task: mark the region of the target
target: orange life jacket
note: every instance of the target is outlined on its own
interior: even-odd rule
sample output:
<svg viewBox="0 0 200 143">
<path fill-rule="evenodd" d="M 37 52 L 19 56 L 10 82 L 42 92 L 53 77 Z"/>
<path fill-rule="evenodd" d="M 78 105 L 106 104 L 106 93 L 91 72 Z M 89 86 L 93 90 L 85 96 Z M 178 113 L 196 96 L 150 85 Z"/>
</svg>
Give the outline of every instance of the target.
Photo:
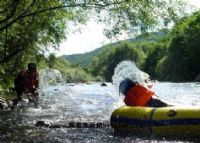
<svg viewBox="0 0 200 143">
<path fill-rule="evenodd" d="M 24 70 L 22 71 L 21 71 L 16 79 L 15 83 L 18 88 L 18 90 L 21 90 L 22 92 L 33 93 L 34 93 L 34 92 L 38 86 L 39 82 L 39 74 L 36 72 L 35 72 L 32 74 L 30 74 L 28 70 Z"/>
<path fill-rule="evenodd" d="M 155 93 L 150 90 L 144 87 L 139 85 L 136 85 L 134 86 L 128 90 L 128 91 L 126 95 L 124 101 L 127 106 L 146 106 L 147 104 L 154 94 Z"/>
</svg>

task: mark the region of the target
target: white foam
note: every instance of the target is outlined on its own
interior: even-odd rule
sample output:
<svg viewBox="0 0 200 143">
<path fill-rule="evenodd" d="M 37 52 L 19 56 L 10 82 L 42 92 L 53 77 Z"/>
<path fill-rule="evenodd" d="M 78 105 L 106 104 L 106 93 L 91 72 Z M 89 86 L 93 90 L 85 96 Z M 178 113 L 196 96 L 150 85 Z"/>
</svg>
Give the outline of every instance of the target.
<svg viewBox="0 0 200 143">
<path fill-rule="evenodd" d="M 119 87 L 120 82 L 125 79 L 127 78 L 139 83 L 145 85 L 145 78 L 146 80 L 149 76 L 148 74 L 142 71 L 136 66 L 135 62 L 131 61 L 124 61 L 120 62 L 117 66 L 114 71 L 114 74 L 112 78 L 114 86 L 115 84 L 117 88 L 118 87 Z"/>
</svg>

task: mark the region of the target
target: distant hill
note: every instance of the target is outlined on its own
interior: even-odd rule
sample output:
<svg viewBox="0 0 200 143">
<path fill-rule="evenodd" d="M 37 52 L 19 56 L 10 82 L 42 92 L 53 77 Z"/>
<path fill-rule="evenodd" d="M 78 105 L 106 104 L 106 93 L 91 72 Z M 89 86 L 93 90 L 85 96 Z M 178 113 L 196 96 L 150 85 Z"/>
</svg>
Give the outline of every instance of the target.
<svg viewBox="0 0 200 143">
<path fill-rule="evenodd" d="M 96 49 L 93 51 L 81 54 L 65 55 L 62 56 L 69 62 L 73 64 L 80 64 L 82 66 L 86 67 L 90 66 L 92 58 L 98 54 L 99 51 L 100 53 L 101 49 L 102 48 L 97 48 L 99 49 Z"/>
<path fill-rule="evenodd" d="M 162 31 L 158 32 L 153 32 L 147 35 L 140 35 L 135 38 L 131 38 L 131 39 L 124 40 L 117 42 L 108 44 L 94 50 L 95 51 L 88 52 L 81 54 L 65 55 L 62 56 L 69 62 L 73 64 L 78 64 L 84 67 L 89 67 L 91 64 L 92 59 L 99 53 L 107 47 L 113 48 L 111 47 L 113 47 L 117 44 L 124 42 L 132 42 L 137 43 L 137 42 L 154 41 L 158 41 L 164 38 L 165 38 L 168 33 L 168 31 Z"/>
</svg>

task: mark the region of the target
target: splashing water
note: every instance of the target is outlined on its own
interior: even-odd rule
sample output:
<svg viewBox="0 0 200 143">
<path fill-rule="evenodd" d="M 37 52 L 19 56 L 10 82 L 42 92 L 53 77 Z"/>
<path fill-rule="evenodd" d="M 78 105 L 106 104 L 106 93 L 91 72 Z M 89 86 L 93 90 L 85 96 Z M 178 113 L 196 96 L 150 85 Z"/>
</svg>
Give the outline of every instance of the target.
<svg viewBox="0 0 200 143">
<path fill-rule="evenodd" d="M 58 89 L 60 90 L 58 91 L 65 90 L 65 86 L 63 86 L 65 83 L 61 74 L 59 70 L 51 69 L 41 69 L 39 72 L 39 91 L 40 95 L 45 95 L 45 91 L 52 87 L 53 86 L 55 86 L 51 89 L 55 90 L 59 90 Z M 60 89 L 61 87 L 63 89 Z"/>
<path fill-rule="evenodd" d="M 149 140 L 135 136 L 125 137 L 115 136 L 112 128 L 50 128 L 36 127 L 35 124 L 39 121 L 44 121 L 53 125 L 67 125 L 71 122 L 80 123 L 78 122 L 99 123 L 109 123 L 110 116 L 114 109 L 116 109 L 124 105 L 122 98 L 120 102 L 117 100 L 123 96 L 115 96 L 115 87 L 111 84 L 102 87 L 100 83 L 93 83 L 91 84 L 76 84 L 72 87 L 71 84 L 67 84 L 71 90 L 60 91 L 60 87 L 58 90 L 54 90 L 53 86 L 47 88 L 45 96 L 41 96 L 39 102 L 39 107 L 38 109 L 27 107 L 11 112 L 3 116 L 1 112 L 0 115 L 0 142 L 13 142 L 18 143 L 33 142 L 37 143 L 42 142 L 57 142 L 61 143 L 72 142 L 82 143 L 85 142 L 94 142 L 101 143 L 110 142 L 108 143 L 122 142 L 155 143 L 188 143 L 190 142 L 175 140 L 170 141 L 163 139 L 164 140 L 153 139 Z M 177 103 L 185 107 L 187 105 L 200 106 L 200 99 L 199 95 L 200 91 L 200 84 L 194 83 L 164 83 L 155 83 L 154 90 L 163 98 Z M 6 132 L 1 132 L 1 131 L 4 127 Z"/>
<path fill-rule="evenodd" d="M 138 68 L 137 67 L 135 63 L 136 62 L 128 61 L 123 61 L 119 63 L 115 69 L 113 77 L 112 76 L 113 84 L 117 87 L 119 87 L 119 85 L 121 82 L 123 80 L 127 78 L 133 80 L 131 81 L 137 82 L 143 84 L 145 83 L 145 79 L 150 76 L 148 74 L 142 71 Z"/>
<path fill-rule="evenodd" d="M 47 86 L 52 85 L 56 85 L 58 83 L 63 83 L 63 79 L 61 74 L 60 71 L 53 69 L 43 69 L 39 71 L 40 85 L 41 88 Z"/>
</svg>

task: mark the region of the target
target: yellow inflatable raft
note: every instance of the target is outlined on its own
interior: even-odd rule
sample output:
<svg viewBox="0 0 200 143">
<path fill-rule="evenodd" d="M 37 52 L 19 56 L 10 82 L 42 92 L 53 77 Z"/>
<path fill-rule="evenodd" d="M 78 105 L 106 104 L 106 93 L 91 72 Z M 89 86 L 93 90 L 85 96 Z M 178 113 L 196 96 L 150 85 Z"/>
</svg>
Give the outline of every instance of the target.
<svg viewBox="0 0 200 143">
<path fill-rule="evenodd" d="M 119 133 L 137 135 L 149 135 L 155 137 L 175 137 L 179 138 L 190 137 L 196 137 L 200 138 L 200 108 L 190 107 L 191 108 L 181 107 L 164 107 L 160 108 L 142 107 L 134 107 L 124 106 L 114 111 L 111 116 L 111 124 L 112 128 L 114 128 L 115 133 Z"/>
</svg>

